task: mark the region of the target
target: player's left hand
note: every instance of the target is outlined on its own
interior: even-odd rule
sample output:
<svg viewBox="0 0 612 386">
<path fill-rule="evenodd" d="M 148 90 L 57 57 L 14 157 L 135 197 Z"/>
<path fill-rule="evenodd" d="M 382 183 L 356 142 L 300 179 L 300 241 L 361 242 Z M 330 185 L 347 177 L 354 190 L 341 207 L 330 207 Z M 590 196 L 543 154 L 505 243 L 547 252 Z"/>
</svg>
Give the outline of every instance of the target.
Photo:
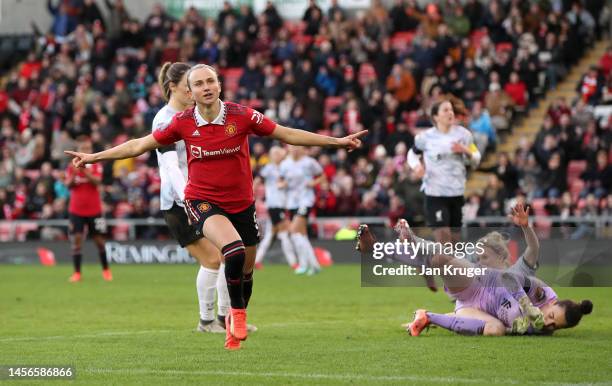
<svg viewBox="0 0 612 386">
<path fill-rule="evenodd" d="M 362 146 L 362 140 L 358 139 L 368 134 L 368 130 L 363 130 L 358 132 L 339 139 L 338 146 L 345 148 L 350 152 Z"/>
<path fill-rule="evenodd" d="M 520 227 L 524 227 L 528 226 L 529 208 L 525 208 L 522 204 L 518 204 L 511 209 L 512 213 L 508 215 L 514 224 Z"/>
</svg>

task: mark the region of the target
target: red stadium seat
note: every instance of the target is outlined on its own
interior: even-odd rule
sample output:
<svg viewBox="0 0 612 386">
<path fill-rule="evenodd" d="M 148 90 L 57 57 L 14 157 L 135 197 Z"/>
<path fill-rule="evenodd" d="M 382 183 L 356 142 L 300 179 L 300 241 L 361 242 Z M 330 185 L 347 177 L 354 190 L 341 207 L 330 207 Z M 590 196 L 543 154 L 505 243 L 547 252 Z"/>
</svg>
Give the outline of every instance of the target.
<svg viewBox="0 0 612 386">
<path fill-rule="evenodd" d="M 38 230 L 38 226 L 36 222 L 26 222 L 28 223 L 23 223 L 15 225 L 15 231 L 14 238 L 18 241 L 26 241 L 27 236 L 28 232 Z"/>
<path fill-rule="evenodd" d="M 313 43 L 313 37 L 309 35 L 297 34 L 292 39 L 293 42 L 297 45 L 303 45 L 307 46 Z"/>
<path fill-rule="evenodd" d="M 568 182 L 569 188 L 570 193 L 572 197 L 572 201 L 575 202 L 577 201 L 581 192 L 584 188 L 585 184 L 584 181 L 578 178 L 571 180 L 571 182 Z"/>
<path fill-rule="evenodd" d="M 40 176 L 40 170 L 38 169 L 28 169 L 24 170 L 24 175 L 32 181 L 37 181 Z"/>
<path fill-rule="evenodd" d="M 230 91 L 234 93 L 238 90 L 239 86 L 239 82 L 243 72 L 243 68 L 228 68 L 222 71 L 224 91 Z"/>
<path fill-rule="evenodd" d="M 117 204 L 117 205 L 114 212 L 114 217 L 119 218 L 123 218 L 125 217 L 132 212 L 133 209 L 131 204 L 130 204 L 126 202 L 121 202 Z"/>
<path fill-rule="evenodd" d="M 339 223 L 333 222 L 327 222 L 323 225 L 323 229 L 324 237 L 326 238 L 333 239 L 336 233 L 341 229 L 341 225 Z"/>
<path fill-rule="evenodd" d="M 113 227 L 112 236 L 113 234 L 113 239 L 117 241 L 125 241 L 129 239 L 129 230 L 130 226 L 128 223 L 120 222 Z"/>
<path fill-rule="evenodd" d="M 412 44 L 415 34 L 414 32 L 396 32 L 391 38 L 390 43 L 392 48 L 397 51 L 402 51 Z"/>
<path fill-rule="evenodd" d="M 537 229 L 538 233 L 540 237 L 546 237 L 550 234 L 550 230 L 552 226 L 552 222 L 548 218 L 548 214 L 546 211 L 545 206 L 548 200 L 544 198 L 540 198 L 538 199 L 533 199 L 531 205 L 533 207 L 535 218 L 535 225 Z"/>
<path fill-rule="evenodd" d="M 13 240 L 13 227 L 11 223 L 1 223 L 0 226 L 0 240 L 1 242 L 5 242 Z"/>
<path fill-rule="evenodd" d="M 324 129 L 329 129 L 330 125 L 338 121 L 340 117 L 337 111 L 335 111 L 344 101 L 343 97 L 326 97 L 324 104 Z"/>
<path fill-rule="evenodd" d="M 574 180 L 579 179 L 581 174 L 586 170 L 587 166 L 587 162 L 583 160 L 574 160 L 569 162 L 568 166 L 567 177 L 567 182 L 570 186 Z"/>
<path fill-rule="evenodd" d="M 283 27 L 284 29 L 288 31 L 291 36 L 298 35 L 302 35 L 306 28 L 306 23 L 302 21 L 285 21 Z"/>
</svg>

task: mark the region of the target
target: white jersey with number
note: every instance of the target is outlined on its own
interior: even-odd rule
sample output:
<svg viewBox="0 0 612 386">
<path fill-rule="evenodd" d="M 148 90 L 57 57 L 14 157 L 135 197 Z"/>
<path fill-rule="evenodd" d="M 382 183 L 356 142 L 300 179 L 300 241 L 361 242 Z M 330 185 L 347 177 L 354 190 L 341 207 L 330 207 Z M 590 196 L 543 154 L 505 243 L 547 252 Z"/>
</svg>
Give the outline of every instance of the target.
<svg viewBox="0 0 612 386">
<path fill-rule="evenodd" d="M 314 206 L 315 198 L 314 188 L 309 186 L 309 183 L 316 177 L 322 174 L 323 170 L 316 160 L 310 157 L 306 156 L 296 161 L 290 156 L 281 163 L 280 171 L 281 175 L 287 183 L 287 209 L 291 209 L 306 208 Z"/>
<path fill-rule="evenodd" d="M 183 206 L 178 192 L 176 192 L 171 182 L 162 154 L 167 151 L 176 151 L 179 162 L 179 167 L 186 182 L 188 175 L 187 156 L 184 141 L 181 140 L 171 145 L 160 148 L 156 150 L 159 168 L 161 182 L 160 193 L 160 210 L 169 210 L 175 202 L 179 205 Z M 171 121 L 173 117 L 178 111 L 167 105 L 157 113 L 153 120 L 152 131 L 164 129 Z"/>
<path fill-rule="evenodd" d="M 473 145 L 473 138 L 471 132 L 465 128 L 457 125 L 452 127 L 446 134 L 434 127 L 426 130 L 416 136 L 414 146 L 418 151 L 422 152 L 425 165 L 425 173 L 423 180 L 421 189 L 427 196 L 445 197 L 464 196 L 466 177 L 466 160 L 465 156 L 452 152 L 452 145 L 455 141 L 469 148 Z"/>
<path fill-rule="evenodd" d="M 275 164 L 270 162 L 261 169 L 260 174 L 265 181 L 265 201 L 267 208 L 285 208 L 286 204 L 286 189 L 282 189 L 277 186 L 281 177 L 280 165 Z"/>
</svg>

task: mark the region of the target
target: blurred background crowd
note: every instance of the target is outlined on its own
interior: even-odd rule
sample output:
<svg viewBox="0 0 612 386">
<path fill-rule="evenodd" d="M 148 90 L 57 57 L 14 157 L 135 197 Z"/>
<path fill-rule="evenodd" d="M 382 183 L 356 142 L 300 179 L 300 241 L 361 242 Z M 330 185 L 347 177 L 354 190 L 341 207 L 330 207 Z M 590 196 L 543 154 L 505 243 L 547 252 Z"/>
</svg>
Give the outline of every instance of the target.
<svg viewBox="0 0 612 386">
<path fill-rule="evenodd" d="M 603 1 L 443 1 L 420 7 L 414 0 L 396 0 L 389 8 L 374 0 L 369 9 L 350 13 L 333 1 L 326 13 L 310 0 L 301 20 L 284 20 L 271 2 L 260 15 L 249 7 L 226 4 L 216 18 L 204 17 L 193 7 L 177 19 L 169 15 L 162 5 L 156 5 L 143 23 L 131 16 L 121 0 L 49 0 L 47 6 L 54 19 L 48 32 L 33 25 L 34 37 L 22 52 L 4 60 L 0 92 L 0 219 L 65 219 L 69 192 L 63 181 L 68 161 L 62 150 L 75 149 L 75 141 L 84 134 L 92 138 L 95 151 L 150 133 L 153 116 L 164 104 L 156 79 L 160 65 L 167 61 L 203 62 L 217 67 L 224 88 L 222 99 L 251 105 L 282 125 L 339 136 L 365 129 L 371 130 L 363 150 L 351 153 L 340 150 L 309 150 L 323 167 L 326 178 L 317 188 L 316 216 L 387 216 L 392 222 L 403 216 L 416 225 L 422 220 L 423 205 L 419 182 L 404 161 L 418 131 L 431 126 L 427 110 L 437 100 L 452 98 L 461 123 L 472 131 L 481 153 L 495 153 L 497 145 L 529 111 L 537 106 L 547 91 L 554 88 L 595 41 L 609 37 L 610 12 Z M 562 215 L 612 215 L 612 126 L 609 117 L 598 119 L 593 112 L 596 106 L 612 104 L 612 46 L 578 82 L 574 99 L 560 98 L 551 104 L 535 141 L 522 140 L 514 154 L 497 153 L 496 165 L 485 169 L 492 173 L 485 190 L 466 198 L 465 218 L 507 214 L 507 207 L 519 199 L 534 203 L 542 213 Z M 159 176 L 154 152 L 137 158 L 104 164 L 103 193 L 106 217 L 125 218 L 159 217 Z M 269 139 L 252 137 L 250 145 L 259 211 L 263 214 L 263 186 L 257 172 L 268 162 Z"/>
</svg>

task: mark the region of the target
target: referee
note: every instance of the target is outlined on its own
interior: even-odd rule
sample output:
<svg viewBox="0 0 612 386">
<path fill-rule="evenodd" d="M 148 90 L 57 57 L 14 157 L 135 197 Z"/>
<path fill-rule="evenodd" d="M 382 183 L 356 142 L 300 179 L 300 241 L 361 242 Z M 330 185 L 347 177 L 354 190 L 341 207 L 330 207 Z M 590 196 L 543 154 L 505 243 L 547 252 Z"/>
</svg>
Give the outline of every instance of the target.
<svg viewBox="0 0 612 386">
<path fill-rule="evenodd" d="M 423 178 L 421 189 L 425 194 L 425 208 L 426 226 L 434 228 L 435 239 L 439 242 L 453 242 L 450 228 L 459 228 L 462 224 L 462 209 L 464 202 L 464 196 L 466 177 L 466 165 L 476 166 L 480 163 L 481 156 L 473 142 L 473 138 L 470 130 L 455 124 L 455 115 L 452 103 L 448 99 L 433 104 L 431 111 L 431 115 L 434 126 L 417 135 L 413 146 L 408 154 L 408 163 L 419 178 Z"/>
</svg>

